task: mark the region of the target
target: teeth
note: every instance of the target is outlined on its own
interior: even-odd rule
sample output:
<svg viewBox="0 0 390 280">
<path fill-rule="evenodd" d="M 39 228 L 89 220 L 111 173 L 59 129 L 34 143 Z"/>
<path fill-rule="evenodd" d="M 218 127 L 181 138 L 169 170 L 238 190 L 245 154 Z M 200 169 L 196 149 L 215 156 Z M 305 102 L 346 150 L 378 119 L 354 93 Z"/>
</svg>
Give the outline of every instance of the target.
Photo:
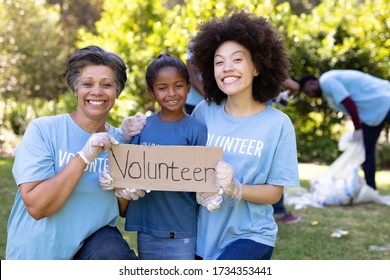
<svg viewBox="0 0 390 280">
<path fill-rule="evenodd" d="M 225 79 L 224 77 L 224 82 L 229 82 L 237 80 L 237 78 L 235 77 L 226 77 Z"/>
<path fill-rule="evenodd" d="M 105 101 L 95 101 L 89 100 L 89 103 L 96 105 L 100 105 L 105 103 Z"/>
</svg>

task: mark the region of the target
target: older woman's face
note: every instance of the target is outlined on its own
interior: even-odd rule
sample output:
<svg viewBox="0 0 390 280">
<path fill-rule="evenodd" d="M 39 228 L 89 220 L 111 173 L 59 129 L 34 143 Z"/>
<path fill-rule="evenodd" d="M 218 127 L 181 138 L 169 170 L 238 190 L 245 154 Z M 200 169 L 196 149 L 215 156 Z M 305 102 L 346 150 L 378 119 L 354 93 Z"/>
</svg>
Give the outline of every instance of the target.
<svg viewBox="0 0 390 280">
<path fill-rule="evenodd" d="M 78 102 L 78 106 L 77 110 L 85 116 L 85 117 L 93 119 L 100 118 L 105 118 L 110 110 L 114 106 L 117 93 L 117 86 L 115 82 L 115 76 L 113 70 L 107 66 L 99 65 L 88 65 L 81 70 L 76 92 Z"/>
</svg>

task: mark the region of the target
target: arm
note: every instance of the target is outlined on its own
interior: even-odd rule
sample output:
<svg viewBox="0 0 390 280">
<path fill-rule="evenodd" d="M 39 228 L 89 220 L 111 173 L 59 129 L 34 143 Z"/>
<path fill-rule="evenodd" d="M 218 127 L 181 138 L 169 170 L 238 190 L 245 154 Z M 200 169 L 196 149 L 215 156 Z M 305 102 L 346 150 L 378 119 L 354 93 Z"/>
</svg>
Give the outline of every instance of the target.
<svg viewBox="0 0 390 280">
<path fill-rule="evenodd" d="M 34 219 L 38 220 L 56 213 L 66 202 L 77 184 L 84 171 L 86 164 L 82 158 L 78 155 L 72 159 L 63 170 L 47 180 L 26 183 L 20 184 L 20 192 L 26 208 L 28 212 Z"/>
<path fill-rule="evenodd" d="M 290 97 L 297 93 L 298 92 L 300 88 L 299 87 L 299 83 L 290 78 L 287 78 L 283 83 L 284 86 L 289 90 L 288 97 Z"/>
<path fill-rule="evenodd" d="M 193 87 L 203 96 L 205 96 L 204 89 L 203 91 L 203 86 L 202 82 L 199 78 L 199 72 L 197 68 L 192 62 L 191 60 L 187 60 L 187 67 L 189 72 L 191 85 Z"/>
<path fill-rule="evenodd" d="M 348 96 L 341 102 L 343 104 L 351 118 L 355 128 L 355 130 L 358 130 L 362 128 L 362 126 L 361 122 L 359 118 L 358 111 L 355 103 L 352 99 L 352 98 Z"/>
<path fill-rule="evenodd" d="M 250 202 L 261 204 L 274 204 L 279 201 L 282 195 L 284 189 L 285 188 L 281 186 L 269 185 L 242 185 L 242 199 L 246 200 Z"/>
<path fill-rule="evenodd" d="M 75 188 L 81 177 L 87 164 L 92 161 L 104 150 L 108 150 L 112 144 L 118 144 L 118 142 L 111 136 L 107 133 L 93 133 L 83 148 L 75 157 L 73 157 L 61 171 L 48 179 L 33 182 L 21 183 L 20 186 L 20 190 L 23 201 L 28 212 L 33 218 L 38 220 L 51 215 L 60 210 L 69 198 L 72 192 Z"/>
<path fill-rule="evenodd" d="M 223 193 L 237 200 L 244 199 L 250 202 L 262 204 L 273 204 L 277 202 L 280 198 L 283 192 L 284 187 L 267 184 L 257 185 L 243 185 L 235 178 L 233 166 L 230 164 L 223 161 L 219 161 L 216 167 L 216 181 L 217 187 L 223 188 Z"/>
<path fill-rule="evenodd" d="M 121 197 L 118 197 L 119 213 L 121 217 L 126 217 L 126 214 L 128 206 L 130 201 Z"/>
</svg>

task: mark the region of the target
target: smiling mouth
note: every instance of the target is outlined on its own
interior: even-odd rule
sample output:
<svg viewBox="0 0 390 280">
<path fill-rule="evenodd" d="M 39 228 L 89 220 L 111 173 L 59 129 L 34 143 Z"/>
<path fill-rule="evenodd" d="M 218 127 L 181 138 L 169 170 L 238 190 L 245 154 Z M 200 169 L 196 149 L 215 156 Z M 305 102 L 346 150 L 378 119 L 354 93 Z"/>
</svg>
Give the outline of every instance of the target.
<svg viewBox="0 0 390 280">
<path fill-rule="evenodd" d="M 166 103 L 172 104 L 176 104 L 180 101 L 176 100 L 167 100 Z"/>
<path fill-rule="evenodd" d="M 222 81 L 226 83 L 234 82 L 234 81 L 238 80 L 238 77 L 225 77 L 227 78 L 223 78 Z"/>
<path fill-rule="evenodd" d="M 101 105 L 106 103 L 106 101 L 104 100 L 88 100 L 88 104 L 89 103 L 93 105 Z"/>
</svg>

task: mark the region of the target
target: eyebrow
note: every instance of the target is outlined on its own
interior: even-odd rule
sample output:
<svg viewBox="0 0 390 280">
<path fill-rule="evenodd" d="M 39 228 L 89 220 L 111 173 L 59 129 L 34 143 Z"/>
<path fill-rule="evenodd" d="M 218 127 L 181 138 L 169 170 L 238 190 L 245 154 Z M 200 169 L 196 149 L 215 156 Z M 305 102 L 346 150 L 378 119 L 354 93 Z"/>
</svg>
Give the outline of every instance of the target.
<svg viewBox="0 0 390 280">
<path fill-rule="evenodd" d="M 238 53 L 241 53 L 246 56 L 245 52 L 242 50 L 236 50 L 238 51 L 234 51 L 231 55 L 234 55 Z M 218 56 L 223 56 L 221 55 L 217 53 L 217 54 L 214 55 L 214 58 Z"/>
</svg>

